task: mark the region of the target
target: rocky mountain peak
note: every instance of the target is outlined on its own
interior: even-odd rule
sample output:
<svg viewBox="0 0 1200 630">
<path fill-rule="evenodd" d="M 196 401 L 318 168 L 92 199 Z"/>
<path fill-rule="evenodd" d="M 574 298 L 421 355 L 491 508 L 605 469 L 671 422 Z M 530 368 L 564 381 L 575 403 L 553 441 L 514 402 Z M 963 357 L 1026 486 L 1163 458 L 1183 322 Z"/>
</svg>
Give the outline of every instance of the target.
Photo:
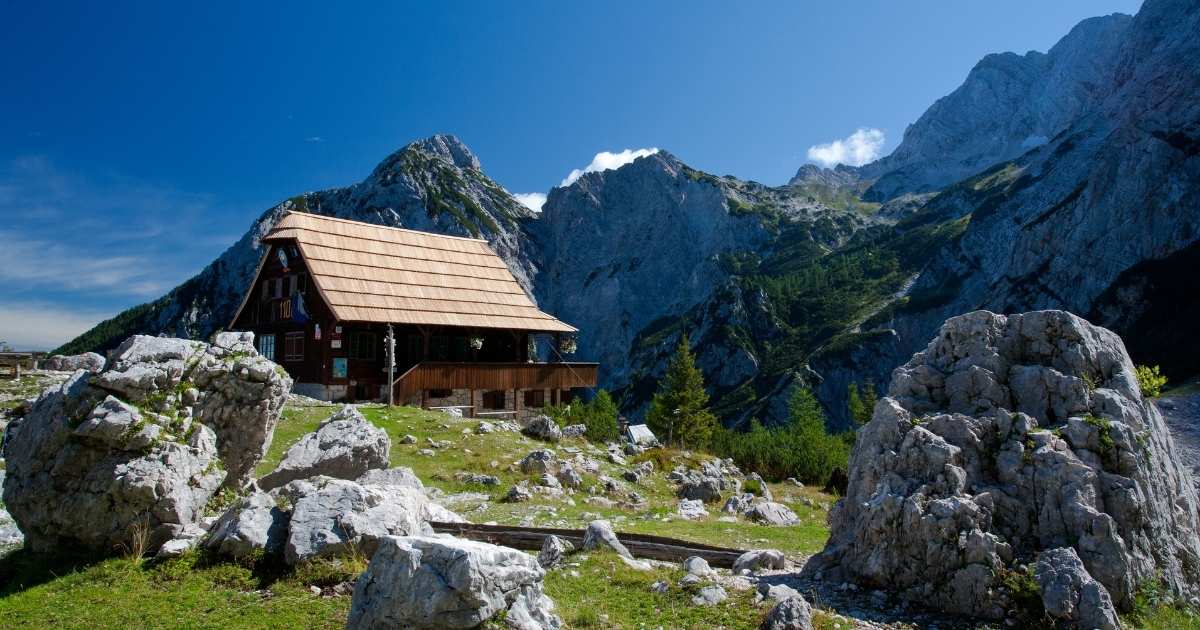
<svg viewBox="0 0 1200 630">
<path fill-rule="evenodd" d="M 823 168 L 813 164 L 803 164 L 788 182 L 788 186 L 807 185 L 818 185 L 832 187 L 837 187 L 854 184 L 859 180 L 858 169 L 854 167 L 838 163 L 834 168 Z"/>
<path fill-rule="evenodd" d="M 433 161 L 455 169 L 481 171 L 482 167 L 478 158 L 469 147 L 454 135 L 438 134 L 427 138 L 413 142 L 396 151 L 380 162 L 371 175 L 373 179 L 386 181 L 391 176 L 402 175 L 405 168 L 416 165 L 421 168 Z"/>
<path fill-rule="evenodd" d="M 1121 13 L 1084 20 L 1046 53 L 1032 52 L 1020 55 L 1011 52 L 987 55 L 971 70 L 963 84 L 952 93 L 938 100 L 914 123 L 907 128 L 902 141 L 893 153 L 860 169 L 863 179 L 879 179 L 866 195 L 873 200 L 882 201 L 907 192 L 926 192 L 940 189 L 1002 161 L 1012 159 L 1049 141 L 1106 96 L 1114 75 L 1117 57 L 1133 18 Z"/>
</svg>

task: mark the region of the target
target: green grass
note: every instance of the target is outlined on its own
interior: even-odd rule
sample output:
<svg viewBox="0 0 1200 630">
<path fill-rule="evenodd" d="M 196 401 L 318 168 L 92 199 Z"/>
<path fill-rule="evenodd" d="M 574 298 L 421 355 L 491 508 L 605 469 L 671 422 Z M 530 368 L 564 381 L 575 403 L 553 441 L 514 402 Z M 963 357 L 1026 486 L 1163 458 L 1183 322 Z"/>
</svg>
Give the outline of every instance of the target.
<svg viewBox="0 0 1200 630">
<path fill-rule="evenodd" d="M 6 628 L 301 628 L 342 628 L 348 611 L 350 597 L 320 597 L 312 594 L 304 580 L 314 573 L 302 571 L 277 579 L 265 578 L 249 568 L 229 563 L 202 565 L 194 555 L 158 564 L 118 558 L 94 562 L 81 558 L 52 558 L 19 551 L 0 560 L 0 618 Z"/>
</svg>

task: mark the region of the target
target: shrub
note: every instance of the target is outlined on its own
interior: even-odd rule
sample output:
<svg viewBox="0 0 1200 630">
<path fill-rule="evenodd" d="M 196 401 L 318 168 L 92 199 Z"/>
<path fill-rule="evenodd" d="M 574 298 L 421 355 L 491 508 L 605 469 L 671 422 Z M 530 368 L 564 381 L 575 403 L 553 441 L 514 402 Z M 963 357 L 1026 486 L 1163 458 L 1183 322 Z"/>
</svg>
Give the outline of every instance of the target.
<svg viewBox="0 0 1200 630">
<path fill-rule="evenodd" d="M 1162 391 L 1168 380 L 1166 376 L 1161 374 L 1159 365 L 1152 366 L 1140 365 L 1135 368 L 1137 381 L 1143 396 L 1151 398 L 1162 395 Z"/>
<path fill-rule="evenodd" d="M 590 402 L 577 401 L 570 404 L 546 407 L 545 412 L 562 426 L 574 424 L 584 424 L 587 428 L 586 438 L 595 442 L 616 441 L 619 437 L 618 412 L 616 404 L 606 390 L 600 389 Z"/>
<path fill-rule="evenodd" d="M 779 481 L 789 477 L 795 477 L 807 484 L 824 485 L 835 467 L 847 467 L 851 447 L 842 436 L 829 434 L 825 427 L 825 417 L 818 402 L 808 389 L 798 388 L 790 401 L 790 421 L 786 426 L 765 428 L 756 420 L 751 420 L 749 431 L 718 429 L 714 435 L 713 448 L 720 456 L 732 458 L 744 471 L 758 473 L 767 480 Z"/>
</svg>

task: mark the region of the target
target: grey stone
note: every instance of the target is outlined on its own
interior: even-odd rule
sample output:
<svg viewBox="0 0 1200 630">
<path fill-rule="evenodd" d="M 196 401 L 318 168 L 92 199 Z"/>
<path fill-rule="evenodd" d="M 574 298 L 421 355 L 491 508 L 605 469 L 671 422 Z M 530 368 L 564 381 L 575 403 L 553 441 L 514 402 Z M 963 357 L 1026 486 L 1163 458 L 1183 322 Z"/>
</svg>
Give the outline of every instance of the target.
<svg viewBox="0 0 1200 630">
<path fill-rule="evenodd" d="M 510 489 L 503 499 L 503 501 L 512 503 L 521 502 L 529 502 L 532 498 L 532 494 L 525 483 L 521 482 L 511 487 Z"/>
<path fill-rule="evenodd" d="M 556 422 L 548 416 L 544 415 L 540 415 L 531 419 L 524 427 L 522 431 L 525 435 L 552 442 L 558 442 L 562 437 L 562 431 Z"/>
<path fill-rule="evenodd" d="M 715 572 L 704 558 L 696 556 L 692 556 L 685 559 L 682 564 L 682 568 L 686 573 L 706 577 L 713 575 Z"/>
<path fill-rule="evenodd" d="M 784 584 L 774 584 L 764 581 L 760 581 L 756 588 L 759 598 L 778 602 L 791 597 L 800 597 L 800 593 L 793 588 Z"/>
<path fill-rule="evenodd" d="M 543 568 L 548 570 L 557 566 L 562 563 L 566 555 L 573 551 L 573 546 L 570 542 L 553 535 L 549 535 L 544 539 L 542 547 L 538 556 L 539 563 Z"/>
<path fill-rule="evenodd" d="M 1102 585 L 1090 576 L 1075 550 L 1069 547 L 1051 549 L 1041 553 L 1038 558 L 1035 575 L 1042 594 L 1043 605 L 1047 614 L 1053 618 L 1073 624 L 1081 628 L 1104 630 L 1117 630 L 1120 626 L 1111 597 Z"/>
<path fill-rule="evenodd" d="M 180 536 L 200 519 L 205 505 L 226 477 L 219 458 L 217 437 L 209 427 L 191 420 L 189 414 L 175 406 L 154 406 L 158 411 L 143 412 L 104 389 L 92 383 L 114 370 L 156 369 L 156 365 L 137 364 L 125 350 L 140 346 L 148 357 L 158 343 L 125 343 L 120 347 L 113 365 L 99 376 L 80 370 L 64 383 L 44 391 L 16 428 L 9 431 L 3 501 L 25 538 L 25 545 L 35 551 L 50 551 L 63 545 L 103 552 L 129 547 L 134 537 L 145 531 L 148 551 L 155 552 L 164 543 Z M 194 355 L 204 352 L 205 343 L 165 340 L 166 346 L 187 348 L 191 362 L 204 360 Z M 173 388 L 184 378 L 183 372 L 161 383 Z M 143 399 L 158 390 L 149 389 L 142 392 Z M 212 395 L 212 390 L 202 389 L 202 396 Z M 159 380 L 148 380 L 156 388 Z"/>
<path fill-rule="evenodd" d="M 219 555 L 236 559 L 249 558 L 261 553 L 267 555 L 278 555 L 282 553 L 287 537 L 289 514 L 278 506 L 275 498 L 263 492 L 255 492 L 241 499 L 223 513 L 212 527 L 202 544 L 207 549 Z"/>
<path fill-rule="evenodd" d="M 367 569 L 356 582 L 347 629 L 404 628 L 474 628 L 505 610 L 520 623 L 516 628 L 557 628 L 562 624 L 552 613 L 553 604 L 542 592 L 541 585 L 544 571 L 533 557 L 517 550 L 485 543 L 447 537 L 404 537 L 388 536 L 383 538 Z"/>
<path fill-rule="evenodd" d="M 535 474 L 552 473 L 558 470 L 559 463 L 558 459 L 552 450 L 540 449 L 531 452 L 524 457 L 519 463 L 520 470 L 528 474 Z"/>
<path fill-rule="evenodd" d="M 407 445 L 416 444 L 418 440 L 414 435 L 409 434 L 405 434 L 401 439 L 401 443 Z"/>
<path fill-rule="evenodd" d="M 604 547 L 614 550 L 619 556 L 632 560 L 633 556 L 619 540 L 613 530 L 611 523 L 607 520 L 593 520 L 587 526 L 581 548 L 585 551 Z"/>
<path fill-rule="evenodd" d="M 370 469 L 356 479 L 359 484 L 365 486 L 378 486 L 382 487 L 397 486 L 406 487 L 418 490 L 424 489 L 424 485 L 411 469 L 407 467 L 396 467 L 387 469 Z"/>
<path fill-rule="evenodd" d="M 79 355 L 55 355 L 47 359 L 43 367 L 48 370 L 73 372 L 79 370 L 85 370 L 96 374 L 103 370 L 106 362 L 104 357 L 94 352 L 87 352 Z"/>
<path fill-rule="evenodd" d="M 557 474 L 559 481 L 563 487 L 575 489 L 581 487 L 583 481 L 581 475 L 576 471 L 572 465 L 564 463 L 560 468 Z"/>
<path fill-rule="evenodd" d="M 315 432 L 307 434 L 289 449 L 277 467 L 258 481 L 259 487 L 265 490 L 273 489 L 294 480 L 307 478 L 319 475 L 351 480 L 359 478 L 369 470 L 387 468 L 391 444 L 386 432 L 375 426 L 353 407 L 346 405 L 320 424 Z"/>
<path fill-rule="evenodd" d="M 763 524 L 780 526 L 793 525 L 799 522 L 797 515 L 785 505 L 772 502 L 761 502 L 751 506 L 745 513 L 747 518 Z"/>
<path fill-rule="evenodd" d="M 783 569 L 786 564 L 785 556 L 779 550 L 765 549 L 748 551 L 744 553 L 735 560 L 733 567 L 734 573 L 739 573 L 744 570 L 752 573 L 762 570 L 774 570 Z"/>
<path fill-rule="evenodd" d="M 708 516 L 708 512 L 705 510 L 704 503 L 698 499 L 684 499 L 679 502 L 677 510 L 678 515 L 683 518 L 689 520 L 695 520 L 702 519 Z"/>
<path fill-rule="evenodd" d="M 747 493 L 731 496 L 722 507 L 722 512 L 728 514 L 742 514 L 749 510 L 753 504 L 756 495 Z"/>
<path fill-rule="evenodd" d="M 562 428 L 562 437 L 567 438 L 577 438 L 586 436 L 587 427 L 585 424 L 574 424 Z"/>
<path fill-rule="evenodd" d="M 309 480 L 290 482 L 282 494 L 291 498 L 292 506 L 284 557 L 288 564 L 294 566 L 302 561 L 321 556 L 341 555 L 354 550 L 369 556 L 373 553 L 380 539 L 390 535 L 418 535 L 432 533 L 426 518 L 428 500 L 422 492 L 404 486 L 374 487 L 363 486 L 353 481 L 324 477 L 316 477 Z"/>
<path fill-rule="evenodd" d="M 1041 311 L 1005 316 L 979 311 L 948 319 L 926 349 L 894 372 L 888 395 L 877 402 L 871 422 L 860 429 L 850 461 L 848 492 L 830 513 L 831 536 L 824 551 L 808 561 L 803 574 L 893 591 L 906 600 L 930 604 L 945 611 L 993 619 L 1003 618 L 1007 605 L 996 577 L 1023 559 L 1060 547 L 1073 547 L 1089 574 L 1106 589 L 1118 609 L 1131 607 L 1137 583 L 1160 578 L 1171 593 L 1185 598 L 1200 594 L 1200 564 L 1180 560 L 1200 556 L 1196 492 L 1190 472 L 1176 460 L 1174 443 L 1156 407 L 1141 397 L 1132 363 L 1119 336 L 1063 311 Z"/>
<path fill-rule="evenodd" d="M 760 626 L 760 630 L 812 630 L 812 611 L 807 601 L 798 593 L 780 600 L 769 612 Z"/>
<path fill-rule="evenodd" d="M 677 492 L 678 496 L 682 499 L 694 499 L 709 503 L 716 502 L 721 499 L 721 493 L 722 483 L 720 479 L 712 477 L 691 476 L 682 482 Z"/>
<path fill-rule="evenodd" d="M 693 604 L 703 606 L 713 606 L 727 599 L 728 595 L 724 588 L 718 585 L 709 585 L 700 588 L 691 600 Z"/>
</svg>

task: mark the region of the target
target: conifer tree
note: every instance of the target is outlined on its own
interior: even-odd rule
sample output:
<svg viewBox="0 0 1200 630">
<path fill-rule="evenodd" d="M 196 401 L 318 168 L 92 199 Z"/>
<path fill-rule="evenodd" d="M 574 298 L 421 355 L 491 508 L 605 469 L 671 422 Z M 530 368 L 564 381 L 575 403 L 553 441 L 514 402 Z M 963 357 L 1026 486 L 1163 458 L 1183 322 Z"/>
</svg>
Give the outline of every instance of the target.
<svg viewBox="0 0 1200 630">
<path fill-rule="evenodd" d="M 870 421 L 877 398 L 873 383 L 867 381 L 860 392 L 857 383 L 851 383 L 848 387 L 848 409 L 850 417 L 856 426 L 861 426 Z"/>
<path fill-rule="evenodd" d="M 690 350 L 688 337 L 684 335 L 681 340 L 653 399 L 647 414 L 647 423 L 658 438 L 668 444 L 694 447 L 707 446 L 717 423 L 715 417 L 708 408 L 708 396 L 704 388 L 703 376 L 695 365 L 694 356 Z"/>
</svg>

